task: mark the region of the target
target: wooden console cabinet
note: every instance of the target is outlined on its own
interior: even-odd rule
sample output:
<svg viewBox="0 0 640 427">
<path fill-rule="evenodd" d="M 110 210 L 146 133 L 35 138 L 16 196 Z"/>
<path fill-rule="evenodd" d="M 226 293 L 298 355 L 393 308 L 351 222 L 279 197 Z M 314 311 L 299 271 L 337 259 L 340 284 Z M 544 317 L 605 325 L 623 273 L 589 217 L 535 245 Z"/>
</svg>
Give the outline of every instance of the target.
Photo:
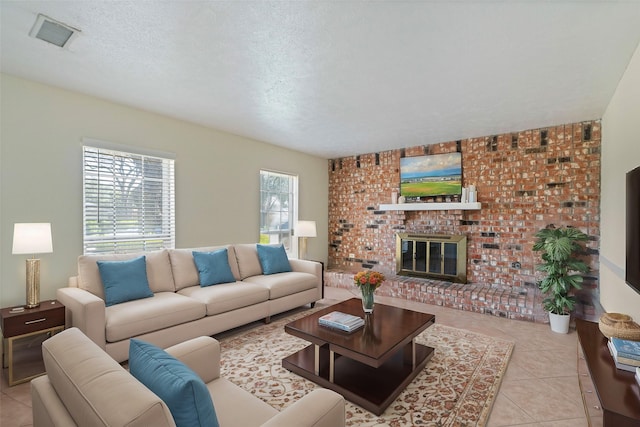
<svg viewBox="0 0 640 427">
<path fill-rule="evenodd" d="M 640 427 L 640 387 L 634 377 L 634 373 L 617 369 L 607 347 L 607 339 L 600 331 L 597 323 L 576 318 L 576 326 L 580 347 L 578 365 L 578 373 L 580 377 L 580 384 L 586 411 L 591 425 L 602 425 L 606 427 Z M 586 364 L 587 372 L 581 371 Z"/>
</svg>

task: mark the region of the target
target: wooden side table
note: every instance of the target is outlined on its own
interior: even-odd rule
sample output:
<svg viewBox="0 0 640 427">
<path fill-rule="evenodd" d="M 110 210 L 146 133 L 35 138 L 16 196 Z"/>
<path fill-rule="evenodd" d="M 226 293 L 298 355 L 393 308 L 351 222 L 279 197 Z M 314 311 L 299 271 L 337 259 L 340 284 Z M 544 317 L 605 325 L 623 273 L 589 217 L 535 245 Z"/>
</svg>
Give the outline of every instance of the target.
<svg viewBox="0 0 640 427">
<path fill-rule="evenodd" d="M 45 372 L 32 373 L 22 378 L 15 378 L 15 371 L 14 348 L 17 340 L 44 334 L 54 334 L 63 330 L 65 326 L 65 306 L 56 300 L 41 301 L 40 306 L 30 309 L 26 308 L 22 311 L 14 311 L 15 307 L 1 308 L 0 313 L 1 325 L 3 336 L 3 367 L 8 367 L 8 371 L 9 375 L 8 380 L 9 386 L 29 381 L 34 378 L 43 374 Z"/>
</svg>

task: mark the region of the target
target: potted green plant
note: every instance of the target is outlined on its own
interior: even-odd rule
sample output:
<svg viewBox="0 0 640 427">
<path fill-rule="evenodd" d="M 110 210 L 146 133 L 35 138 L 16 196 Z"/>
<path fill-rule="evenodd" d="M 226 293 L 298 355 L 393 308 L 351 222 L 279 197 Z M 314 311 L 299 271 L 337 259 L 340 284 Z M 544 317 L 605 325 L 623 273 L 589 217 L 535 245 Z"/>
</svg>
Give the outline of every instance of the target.
<svg viewBox="0 0 640 427">
<path fill-rule="evenodd" d="M 581 289 L 583 280 L 582 275 L 576 273 L 585 273 L 589 271 L 587 264 L 576 257 L 583 251 L 579 242 L 588 241 L 588 236 L 576 228 L 566 227 L 559 228 L 546 228 L 539 231 L 535 234 L 536 240 L 533 246 L 534 251 L 542 252 L 542 263 L 536 266 L 537 270 L 547 274 L 538 284 L 539 289 L 548 296 L 543 300 L 543 307 L 549 314 L 552 332 L 568 333 L 570 313 L 575 308 L 575 298 L 569 293 L 574 289 Z"/>
</svg>

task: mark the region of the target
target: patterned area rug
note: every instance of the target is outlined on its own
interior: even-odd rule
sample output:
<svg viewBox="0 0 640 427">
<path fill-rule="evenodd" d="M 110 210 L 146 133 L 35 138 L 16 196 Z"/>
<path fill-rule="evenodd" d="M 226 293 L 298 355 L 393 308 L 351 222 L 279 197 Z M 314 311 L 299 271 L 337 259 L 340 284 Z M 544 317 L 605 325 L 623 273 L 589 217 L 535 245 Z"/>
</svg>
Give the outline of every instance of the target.
<svg viewBox="0 0 640 427">
<path fill-rule="evenodd" d="M 385 411 L 381 416 L 377 416 L 347 401 L 346 414 L 348 426 L 483 426 L 487 421 L 513 348 L 514 343 L 467 331 L 436 324 L 424 331 L 416 341 L 436 349 L 434 355 L 425 368 Z M 283 368 L 280 362 L 283 358 L 307 346 L 307 342 L 284 332 L 284 324 L 306 315 L 311 311 L 304 311 L 238 334 L 218 338 L 222 348 L 221 375 L 277 409 L 281 410 L 319 386 Z"/>
</svg>

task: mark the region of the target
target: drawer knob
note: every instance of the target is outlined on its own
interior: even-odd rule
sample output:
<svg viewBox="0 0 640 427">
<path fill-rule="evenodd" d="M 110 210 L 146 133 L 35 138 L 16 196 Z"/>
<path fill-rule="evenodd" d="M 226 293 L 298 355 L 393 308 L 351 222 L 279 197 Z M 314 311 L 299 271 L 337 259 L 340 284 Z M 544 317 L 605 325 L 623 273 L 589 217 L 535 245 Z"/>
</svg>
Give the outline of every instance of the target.
<svg viewBox="0 0 640 427">
<path fill-rule="evenodd" d="M 42 319 L 37 319 L 25 322 L 25 325 L 31 325 L 29 324 L 39 323 L 47 320 L 45 319 L 47 318 L 40 318 Z"/>
</svg>

